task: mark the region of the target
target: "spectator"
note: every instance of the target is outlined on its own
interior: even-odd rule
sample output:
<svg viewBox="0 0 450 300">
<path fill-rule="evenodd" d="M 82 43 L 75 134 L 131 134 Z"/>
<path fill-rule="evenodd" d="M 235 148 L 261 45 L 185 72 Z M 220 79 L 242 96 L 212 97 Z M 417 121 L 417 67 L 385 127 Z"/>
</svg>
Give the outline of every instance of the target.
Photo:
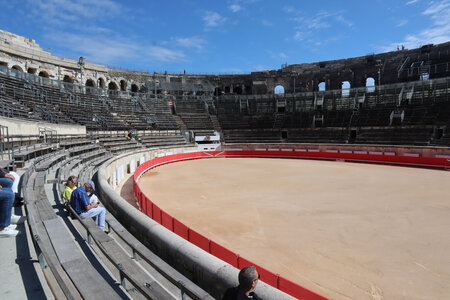
<svg viewBox="0 0 450 300">
<path fill-rule="evenodd" d="M 70 204 L 76 213 L 82 218 L 93 218 L 102 231 L 105 227 L 105 210 L 102 206 L 101 208 L 98 203 L 91 203 L 89 198 L 88 193 L 95 191 L 95 185 L 93 181 L 89 179 L 84 185 L 84 187 L 80 187 L 74 190 L 71 195 Z"/>
<path fill-rule="evenodd" d="M 11 215 L 12 207 L 14 200 L 14 194 L 11 188 L 13 184 L 14 180 L 13 176 L 7 173 L 2 169 L 0 169 L 0 237 L 15 237 L 20 232 L 16 230 L 15 231 L 16 225 L 11 225 Z"/>
<path fill-rule="evenodd" d="M 250 299 L 257 300 L 261 299 L 253 292 L 257 284 L 260 277 L 257 271 L 255 266 L 244 267 L 240 272 L 238 278 L 240 284 L 236 287 L 230 288 L 226 291 L 224 296 L 221 300 L 246 300 Z"/>
<path fill-rule="evenodd" d="M 15 200 L 13 203 L 13 206 L 20 206 L 21 204 L 20 205 L 16 205 L 16 203 L 21 202 L 21 197 L 19 197 L 18 192 L 18 187 L 20 180 L 20 175 L 15 172 L 12 171 L 8 173 L 8 174 L 13 176 L 14 180 L 11 189 L 14 194 Z M 11 223 L 14 224 L 23 224 L 26 219 L 26 217 L 25 216 L 15 215 L 12 211 L 11 214 Z"/>
<path fill-rule="evenodd" d="M 77 187 L 78 183 L 78 179 L 77 177 L 72 175 L 67 179 L 64 190 L 62 194 L 62 199 L 63 197 L 65 208 L 68 204 L 69 205 L 72 193 Z"/>
</svg>

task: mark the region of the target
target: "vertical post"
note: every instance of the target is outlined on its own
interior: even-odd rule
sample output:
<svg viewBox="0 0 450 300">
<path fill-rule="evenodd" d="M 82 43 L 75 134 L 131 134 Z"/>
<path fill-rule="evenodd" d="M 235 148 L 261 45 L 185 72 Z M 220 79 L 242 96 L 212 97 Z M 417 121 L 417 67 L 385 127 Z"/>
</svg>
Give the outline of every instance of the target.
<svg viewBox="0 0 450 300">
<path fill-rule="evenodd" d="M 184 290 L 184 285 L 183 281 L 180 280 L 180 281 L 177 282 L 180 284 L 181 299 L 183 300 L 186 300 L 186 294 Z"/>
</svg>

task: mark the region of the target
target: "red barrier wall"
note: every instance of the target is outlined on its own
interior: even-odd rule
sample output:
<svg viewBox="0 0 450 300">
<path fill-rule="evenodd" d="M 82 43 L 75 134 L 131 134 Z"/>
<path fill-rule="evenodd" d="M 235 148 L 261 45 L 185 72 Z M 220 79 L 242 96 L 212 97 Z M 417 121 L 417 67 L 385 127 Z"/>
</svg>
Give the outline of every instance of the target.
<svg viewBox="0 0 450 300">
<path fill-rule="evenodd" d="M 437 157 L 398 156 L 392 153 L 371 153 L 354 151 L 332 152 L 275 150 L 267 151 L 247 151 L 224 151 L 198 152 L 178 154 L 161 157 L 145 162 L 136 169 L 134 176 L 134 194 L 140 205 L 141 211 L 160 224 L 202 249 L 223 260 L 233 266 L 239 269 L 252 265 L 256 266 L 261 276 L 261 280 L 299 299 L 306 299 L 317 300 L 326 298 L 313 292 L 266 269 L 242 257 L 230 250 L 218 244 L 185 225 L 168 214 L 156 205 L 145 195 L 141 191 L 137 183 L 141 175 L 147 171 L 164 164 L 187 160 L 218 157 L 250 157 L 273 158 L 308 159 L 370 163 L 403 166 L 450 170 L 450 159 Z"/>
</svg>

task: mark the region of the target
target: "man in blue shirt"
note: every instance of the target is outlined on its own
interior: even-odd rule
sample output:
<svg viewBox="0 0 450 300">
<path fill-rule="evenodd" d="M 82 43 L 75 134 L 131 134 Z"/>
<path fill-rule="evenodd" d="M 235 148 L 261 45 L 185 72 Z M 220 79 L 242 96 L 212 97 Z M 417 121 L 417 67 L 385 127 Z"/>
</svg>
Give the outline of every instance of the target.
<svg viewBox="0 0 450 300">
<path fill-rule="evenodd" d="M 71 206 L 78 215 L 82 218 L 93 218 L 102 231 L 105 227 L 105 208 L 100 207 L 98 203 L 90 203 L 90 200 L 88 194 L 95 191 L 95 186 L 94 181 L 90 180 L 85 183 L 83 187 L 79 187 L 72 192 L 70 203 Z"/>
</svg>

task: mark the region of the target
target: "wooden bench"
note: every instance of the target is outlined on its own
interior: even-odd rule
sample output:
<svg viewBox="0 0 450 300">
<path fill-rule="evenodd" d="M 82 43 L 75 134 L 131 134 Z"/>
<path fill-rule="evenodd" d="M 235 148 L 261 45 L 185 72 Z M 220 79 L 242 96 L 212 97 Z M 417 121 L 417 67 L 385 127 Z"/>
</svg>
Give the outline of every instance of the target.
<svg viewBox="0 0 450 300">
<path fill-rule="evenodd" d="M 73 237 L 67 229 L 61 218 L 56 215 L 52 207 L 45 194 L 44 186 L 45 182 L 45 176 L 44 172 L 32 172 L 30 176 L 26 176 L 26 189 L 25 193 L 26 207 L 29 223 L 40 261 L 45 273 L 54 279 L 48 281 L 57 298 L 80 299 L 92 299 L 101 295 L 110 299 L 121 299 L 126 295 L 111 284 L 111 279 L 107 280 L 97 271 L 76 244 Z M 48 268 L 50 272 L 44 270 Z"/>
</svg>

